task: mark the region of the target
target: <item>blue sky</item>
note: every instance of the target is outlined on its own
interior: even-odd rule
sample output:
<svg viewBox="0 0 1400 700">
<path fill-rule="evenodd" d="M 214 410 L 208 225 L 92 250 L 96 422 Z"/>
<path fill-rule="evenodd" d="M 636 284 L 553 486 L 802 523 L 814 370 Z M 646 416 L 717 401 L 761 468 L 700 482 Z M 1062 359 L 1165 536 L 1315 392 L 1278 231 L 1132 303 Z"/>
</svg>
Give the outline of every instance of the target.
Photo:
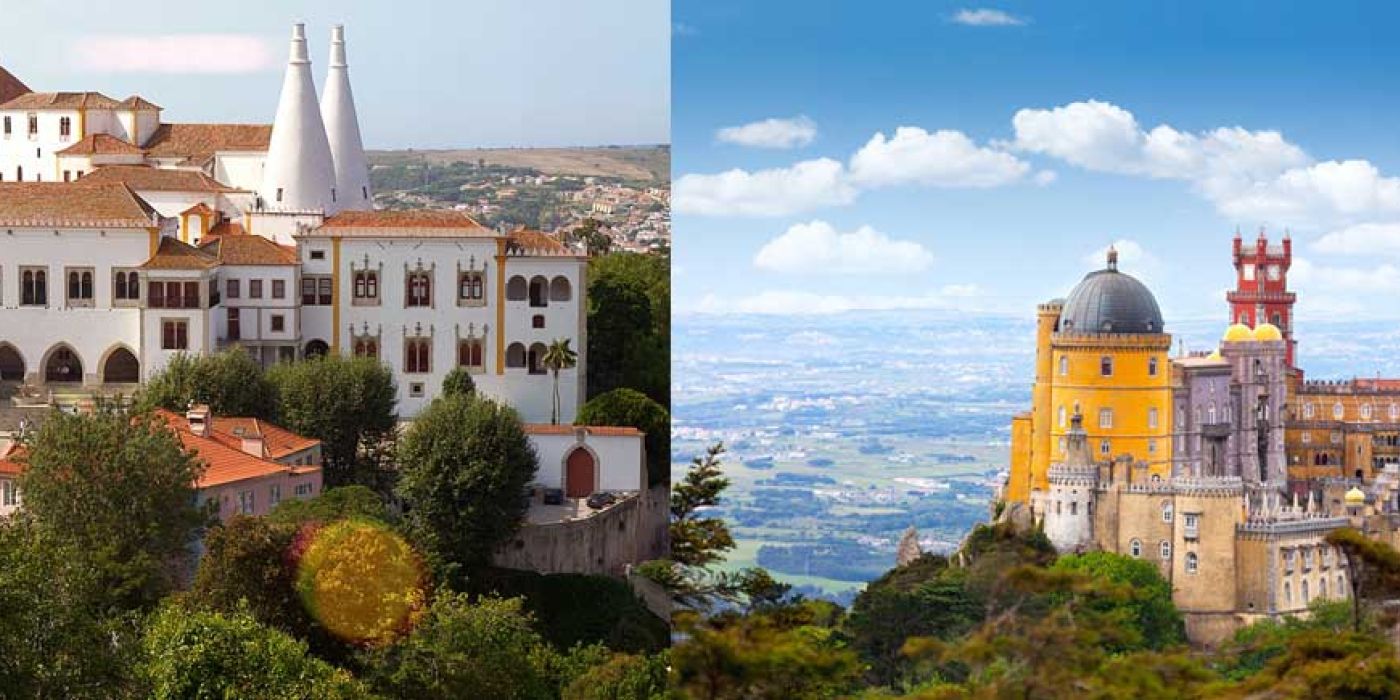
<svg viewBox="0 0 1400 700">
<path fill-rule="evenodd" d="M 1125 269 L 1151 284 L 1168 318 L 1226 318 L 1222 292 L 1233 280 L 1228 247 L 1237 225 L 1250 240 L 1264 224 L 1274 238 L 1292 232 L 1300 317 L 1400 317 L 1400 64 L 1400 48 L 1390 35 L 1400 11 L 1379 3 L 1124 3 L 762 2 L 678 0 L 673 13 L 676 304 L 681 311 L 798 313 L 867 308 L 951 308 L 1026 315 L 1038 301 L 1065 294 L 1082 275 L 1100 265 L 1102 248 L 1119 241 Z"/>
<path fill-rule="evenodd" d="M 664 0 L 518 0 L 514 1 L 382 0 L 190 2 L 186 0 L 126 0 L 108 3 L 0 0 L 0 63 L 36 91 L 97 90 L 120 99 L 135 92 L 163 106 L 168 121 L 268 122 L 275 112 L 292 22 L 306 21 L 316 83 L 323 81 L 331 24 L 345 23 L 352 82 L 367 148 L 584 145 L 662 143 L 669 141 L 670 7 Z"/>
</svg>

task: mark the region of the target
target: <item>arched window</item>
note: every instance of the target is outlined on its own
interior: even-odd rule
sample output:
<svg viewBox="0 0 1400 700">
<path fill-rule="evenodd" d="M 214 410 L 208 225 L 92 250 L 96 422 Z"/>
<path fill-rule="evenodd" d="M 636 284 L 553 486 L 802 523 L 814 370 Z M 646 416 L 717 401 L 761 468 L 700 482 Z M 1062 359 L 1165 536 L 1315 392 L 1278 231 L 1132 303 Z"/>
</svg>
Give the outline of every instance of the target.
<svg viewBox="0 0 1400 700">
<path fill-rule="evenodd" d="M 1062 377 L 1068 374 L 1069 366 L 1069 359 L 1067 355 L 1062 355 L 1059 359 L 1059 373 Z"/>
<path fill-rule="evenodd" d="M 1159 544 L 1159 550 L 1160 558 L 1165 561 L 1171 559 L 1172 546 L 1169 540 L 1162 540 Z"/>
<path fill-rule="evenodd" d="M 1309 586 L 1307 580 L 1303 580 L 1301 583 L 1301 589 L 1302 601 L 1306 606 L 1310 601 Z"/>
<path fill-rule="evenodd" d="M 571 285 L 568 279 L 562 276 L 555 276 L 550 283 L 550 300 L 556 302 L 566 302 L 571 300 Z"/>
<path fill-rule="evenodd" d="M 529 283 L 529 302 L 531 307 L 544 307 L 548 306 L 548 281 L 543 277 L 533 277 Z"/>
<path fill-rule="evenodd" d="M 355 272 L 353 278 L 353 299 L 358 300 L 378 300 L 378 270 L 361 270 Z"/>
<path fill-rule="evenodd" d="M 1283 586 L 1285 603 L 1286 606 L 1292 606 L 1292 596 L 1291 585 L 1289 581 L 1285 581 Z"/>
<path fill-rule="evenodd" d="M 1158 427 L 1158 409 L 1154 407 L 1148 409 L 1148 427 L 1154 429 Z"/>
<path fill-rule="evenodd" d="M 1130 541 L 1129 548 L 1129 552 L 1131 556 L 1137 558 L 1142 556 L 1142 542 L 1138 539 L 1135 538 Z"/>
<path fill-rule="evenodd" d="M 1372 413 L 1372 408 L 1370 404 L 1363 404 L 1361 407 L 1361 416 L 1363 420 L 1370 420 Z"/>
<path fill-rule="evenodd" d="M 1153 377 L 1157 376 L 1158 370 L 1158 358 L 1154 356 L 1148 358 L 1148 375 Z"/>
<path fill-rule="evenodd" d="M 1211 402 L 1207 408 L 1207 424 L 1215 424 L 1217 421 L 1217 409 L 1215 403 Z"/>
<path fill-rule="evenodd" d="M 377 358 L 379 354 L 378 344 L 378 340 L 374 338 L 360 338 L 355 341 L 354 348 L 354 353 L 356 357 L 371 358 Z"/>
<path fill-rule="evenodd" d="M 464 271 L 459 274 L 458 287 L 458 301 L 481 302 L 484 298 L 484 280 L 483 273 L 479 271 Z"/>
<path fill-rule="evenodd" d="M 1108 377 L 1113 375 L 1113 358 L 1110 356 L 1102 356 L 1100 362 L 1101 376 Z"/>
<path fill-rule="evenodd" d="M 520 276 L 514 276 L 508 280 L 506 292 L 507 300 L 514 301 L 523 301 L 527 299 L 529 292 L 529 284 L 525 278 Z"/>
<path fill-rule="evenodd" d="M 1344 415 L 1344 408 L 1342 403 L 1339 401 L 1334 403 L 1333 410 L 1333 417 L 1338 420 L 1342 419 Z"/>
<path fill-rule="evenodd" d="M 1305 403 L 1303 407 L 1303 412 L 1304 418 L 1309 419 L 1313 418 L 1314 412 L 1314 407 L 1312 403 Z"/>
<path fill-rule="evenodd" d="M 406 277 L 406 286 L 405 307 L 431 307 L 432 282 L 430 273 L 423 271 L 409 272 Z"/>
<path fill-rule="evenodd" d="M 545 345 L 541 343 L 535 343 L 530 346 L 528 353 L 528 365 L 530 374 L 546 374 L 547 370 L 544 364 L 544 359 L 547 349 Z"/>
<path fill-rule="evenodd" d="M 1198 573 L 1199 567 L 1199 562 L 1198 555 L 1194 552 L 1188 552 L 1186 556 L 1185 566 L 1187 574 L 1194 574 Z"/>
<path fill-rule="evenodd" d="M 522 368 L 526 367 L 526 350 L 524 345 L 517 342 L 509 345 L 506 352 L 506 366 L 509 368 Z"/>
<path fill-rule="evenodd" d="M 1058 425 L 1062 428 L 1066 426 L 1066 422 L 1067 418 L 1066 413 L 1066 408 L 1061 404 L 1058 408 Z"/>
<path fill-rule="evenodd" d="M 1161 505 L 1161 518 L 1164 523 L 1171 523 L 1173 520 L 1173 507 L 1172 503 L 1168 501 L 1164 501 Z"/>
</svg>

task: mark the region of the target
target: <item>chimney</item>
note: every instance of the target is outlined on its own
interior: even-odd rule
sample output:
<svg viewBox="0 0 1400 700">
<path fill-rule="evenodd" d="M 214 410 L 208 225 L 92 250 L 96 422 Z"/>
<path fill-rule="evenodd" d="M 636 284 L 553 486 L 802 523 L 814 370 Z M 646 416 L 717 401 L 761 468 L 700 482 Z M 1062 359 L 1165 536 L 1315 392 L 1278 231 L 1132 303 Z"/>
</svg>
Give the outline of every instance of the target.
<svg viewBox="0 0 1400 700">
<path fill-rule="evenodd" d="M 191 433 L 200 437 L 208 437 L 212 420 L 212 414 L 208 405 L 202 404 L 195 404 L 190 407 L 187 412 L 187 418 L 188 428 Z"/>
<path fill-rule="evenodd" d="M 369 210 L 374 207 L 369 184 L 368 169 L 348 74 L 343 25 L 335 25 L 332 30 L 328 71 L 320 104 L 320 110 L 325 127 L 333 162 L 336 192 L 334 210 Z"/>
<path fill-rule="evenodd" d="M 317 102 L 303 24 L 294 24 L 290 48 L 290 55 L 271 135 L 259 195 L 269 211 L 322 211 L 330 213 L 336 209 L 332 191 L 335 187 L 334 167 L 326 131 Z"/>
<path fill-rule="evenodd" d="M 258 420 L 254 418 L 251 430 L 243 431 L 238 433 L 241 440 L 240 448 L 245 453 L 260 458 L 265 458 L 267 454 L 266 452 L 265 439 L 261 431 L 261 427 Z"/>
</svg>

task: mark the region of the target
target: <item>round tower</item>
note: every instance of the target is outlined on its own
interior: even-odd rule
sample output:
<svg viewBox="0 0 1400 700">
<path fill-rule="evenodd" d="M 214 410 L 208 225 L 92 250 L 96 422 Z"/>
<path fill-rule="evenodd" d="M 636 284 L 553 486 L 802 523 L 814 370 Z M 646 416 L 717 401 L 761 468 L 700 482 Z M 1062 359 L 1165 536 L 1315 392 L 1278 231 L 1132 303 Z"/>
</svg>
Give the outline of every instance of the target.
<svg viewBox="0 0 1400 700">
<path fill-rule="evenodd" d="M 1093 509 L 1099 481 L 1099 471 L 1091 456 L 1082 416 L 1077 412 L 1071 420 L 1071 427 L 1066 433 L 1066 459 L 1051 466 L 1048 475 L 1048 492 L 1043 508 L 1043 524 L 1046 535 L 1060 552 L 1086 551 L 1094 545 Z"/>
</svg>

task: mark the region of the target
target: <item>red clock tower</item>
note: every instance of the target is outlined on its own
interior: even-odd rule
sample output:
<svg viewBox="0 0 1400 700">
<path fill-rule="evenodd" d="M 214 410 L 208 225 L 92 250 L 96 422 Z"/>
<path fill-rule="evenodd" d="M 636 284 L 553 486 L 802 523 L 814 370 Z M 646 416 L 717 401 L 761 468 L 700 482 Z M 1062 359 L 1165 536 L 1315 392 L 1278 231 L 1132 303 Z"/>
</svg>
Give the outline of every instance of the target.
<svg viewBox="0 0 1400 700">
<path fill-rule="evenodd" d="M 1251 246 L 1245 246 L 1238 231 L 1233 240 L 1233 262 L 1238 275 L 1235 289 L 1227 293 L 1232 323 L 1240 323 L 1253 328 L 1259 323 L 1268 322 L 1278 327 L 1287 344 L 1286 363 L 1290 369 L 1295 368 L 1295 356 L 1296 342 L 1293 337 L 1293 306 L 1297 296 L 1287 288 L 1287 274 L 1291 264 L 1291 239 L 1286 233 L 1280 245 L 1270 245 L 1262 228 L 1257 239 Z"/>
</svg>

